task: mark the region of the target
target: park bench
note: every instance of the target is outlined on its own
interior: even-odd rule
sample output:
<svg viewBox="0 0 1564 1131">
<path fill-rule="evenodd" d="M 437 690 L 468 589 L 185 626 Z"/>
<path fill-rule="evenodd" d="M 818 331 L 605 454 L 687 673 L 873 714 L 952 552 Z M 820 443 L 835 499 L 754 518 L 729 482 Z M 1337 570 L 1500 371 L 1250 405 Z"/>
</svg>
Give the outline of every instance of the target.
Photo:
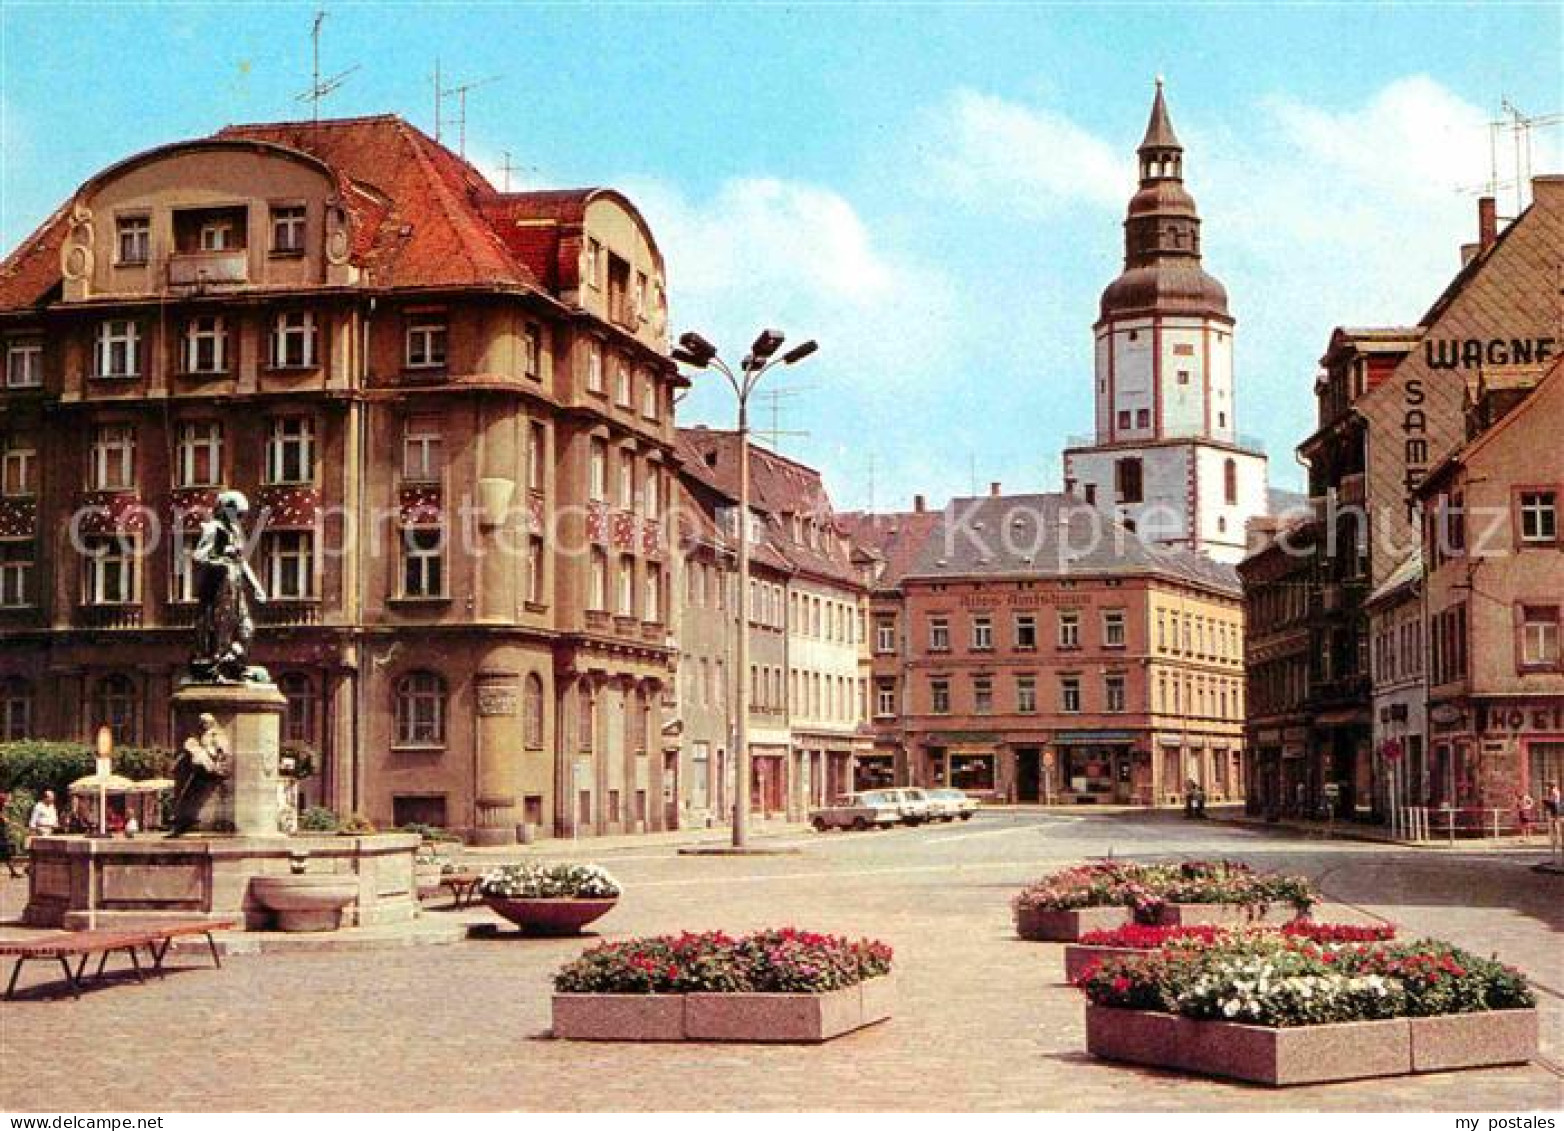
<svg viewBox="0 0 1564 1131">
<path fill-rule="evenodd" d="M 71 932 L 31 939 L 0 940 L 0 957 L 13 957 L 15 961 L 4 997 L 8 1000 L 14 998 L 21 967 L 30 961 L 57 961 L 74 996 L 79 999 L 89 961 L 96 955 L 99 961 L 93 978 L 103 978 L 109 957 L 120 952 L 128 957 L 138 982 L 144 982 L 147 970 L 162 977 L 167 952 L 177 938 L 204 934 L 215 966 L 221 968 L 221 960 L 212 932 L 234 928 L 236 920 L 194 920 L 136 926 L 105 928 Z M 138 951 L 143 947 L 147 948 L 150 966 L 144 968 Z"/>
<path fill-rule="evenodd" d="M 442 875 L 441 886 L 450 890 L 454 898 L 454 907 L 459 908 L 469 906 L 477 901 L 478 895 L 477 890 L 483 874 L 475 872 L 459 872 Z"/>
</svg>

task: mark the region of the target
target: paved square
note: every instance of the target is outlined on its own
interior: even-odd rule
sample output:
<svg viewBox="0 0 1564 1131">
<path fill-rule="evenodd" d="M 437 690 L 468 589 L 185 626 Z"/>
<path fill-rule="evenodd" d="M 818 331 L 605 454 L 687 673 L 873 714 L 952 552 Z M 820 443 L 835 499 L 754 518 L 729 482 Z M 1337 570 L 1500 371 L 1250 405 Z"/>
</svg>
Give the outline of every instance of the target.
<svg viewBox="0 0 1564 1131">
<path fill-rule="evenodd" d="M 1523 1110 L 1564 1106 L 1564 946 L 1564 878 L 1534 874 L 1517 855 L 1423 851 L 1317 840 L 1160 816 L 1067 816 L 992 811 L 966 826 L 798 837 L 800 856 L 681 858 L 665 845 L 578 851 L 606 863 L 627 886 L 621 905 L 599 924 L 603 936 L 722 927 L 731 930 L 786 924 L 883 938 L 896 948 L 900 998 L 892 1021 L 818 1047 L 579 1044 L 549 1039 L 549 975 L 585 944 L 580 940 L 528 940 L 505 932 L 448 946 L 233 957 L 221 971 L 193 968 L 146 986 L 115 984 L 79 1001 L 26 999 L 0 1008 L 0 1106 L 12 1110 L 811 1110 L 815 1109 L 1128 1110 Z M 1010 927 L 1008 897 L 1025 881 L 1061 863 L 1110 853 L 1135 856 L 1217 854 L 1315 875 L 1335 902 L 1331 919 L 1390 918 L 1409 936 L 1436 935 L 1519 964 L 1538 982 L 1546 1064 L 1275 1091 L 1104 1064 L 1085 1056 L 1080 995 L 1062 985 L 1061 947 L 1017 941 Z M 5 919 L 18 914 L 22 884 L 5 881 Z M 481 909 L 432 914 L 493 922 Z"/>
</svg>

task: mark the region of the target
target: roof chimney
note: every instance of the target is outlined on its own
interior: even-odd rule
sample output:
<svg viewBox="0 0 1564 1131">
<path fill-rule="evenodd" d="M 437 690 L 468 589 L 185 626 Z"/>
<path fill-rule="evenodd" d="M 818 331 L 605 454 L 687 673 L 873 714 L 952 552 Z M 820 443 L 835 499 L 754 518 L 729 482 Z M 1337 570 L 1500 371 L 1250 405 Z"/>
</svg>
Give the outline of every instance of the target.
<svg viewBox="0 0 1564 1131">
<path fill-rule="evenodd" d="M 916 494 L 914 497 L 914 509 L 916 513 L 924 513 L 926 509 L 926 500 L 924 494 Z"/>
<path fill-rule="evenodd" d="M 1479 252 L 1485 252 L 1496 242 L 1498 233 L 1497 224 L 1496 197 L 1485 195 L 1478 199 L 1478 224 Z"/>
<path fill-rule="evenodd" d="M 991 497 L 999 497 L 1001 493 L 1001 483 L 998 481 L 991 481 L 989 493 Z"/>
</svg>

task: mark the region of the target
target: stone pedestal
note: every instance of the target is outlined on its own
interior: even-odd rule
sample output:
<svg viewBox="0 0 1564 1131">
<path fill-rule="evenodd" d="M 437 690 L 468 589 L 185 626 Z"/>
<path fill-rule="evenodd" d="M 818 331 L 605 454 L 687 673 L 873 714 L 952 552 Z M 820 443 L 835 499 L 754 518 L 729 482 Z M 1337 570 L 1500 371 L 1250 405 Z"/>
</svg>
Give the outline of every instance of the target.
<svg viewBox="0 0 1564 1131">
<path fill-rule="evenodd" d="M 229 832 L 248 837 L 283 836 L 279 821 L 284 806 L 283 781 L 279 774 L 280 718 L 287 701 L 272 683 L 215 684 L 193 683 L 180 687 L 172 696 L 176 739 L 181 748 L 189 738 L 201 742 L 204 729 L 201 715 L 210 715 L 219 729 L 228 757 L 228 777 L 217 781 L 200 806 L 195 829 L 202 832 Z"/>
</svg>

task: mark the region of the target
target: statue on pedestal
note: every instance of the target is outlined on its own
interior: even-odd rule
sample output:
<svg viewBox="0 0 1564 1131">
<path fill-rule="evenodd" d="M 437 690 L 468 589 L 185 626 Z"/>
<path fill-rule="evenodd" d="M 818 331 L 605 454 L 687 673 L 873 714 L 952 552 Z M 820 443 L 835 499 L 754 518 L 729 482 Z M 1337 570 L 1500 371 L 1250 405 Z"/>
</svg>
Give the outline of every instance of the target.
<svg viewBox="0 0 1564 1131">
<path fill-rule="evenodd" d="M 218 495 L 212 517 L 203 524 L 191 561 L 196 574 L 197 611 L 195 652 L 189 666 L 196 681 L 222 683 L 270 682 L 264 669 L 246 665 L 249 644 L 255 633 L 250 603 L 264 603 L 267 597 L 245 558 L 245 539 L 241 521 L 249 513 L 248 499 L 239 491 L 227 490 Z"/>
</svg>

